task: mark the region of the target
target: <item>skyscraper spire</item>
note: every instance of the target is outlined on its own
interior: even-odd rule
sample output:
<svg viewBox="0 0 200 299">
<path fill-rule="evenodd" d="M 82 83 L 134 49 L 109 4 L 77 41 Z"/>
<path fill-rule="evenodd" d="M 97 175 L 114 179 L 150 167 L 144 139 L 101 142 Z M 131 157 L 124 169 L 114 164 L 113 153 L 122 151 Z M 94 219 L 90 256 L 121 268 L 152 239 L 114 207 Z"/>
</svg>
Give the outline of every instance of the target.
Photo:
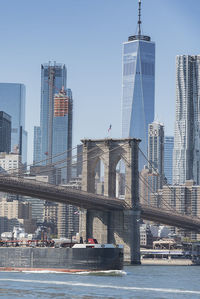
<svg viewBox="0 0 200 299">
<path fill-rule="evenodd" d="M 141 36 L 141 22 L 142 24 L 141 19 L 141 0 L 139 0 L 138 3 L 139 4 L 138 9 L 138 36 Z"/>
<path fill-rule="evenodd" d="M 141 8 L 142 0 L 138 0 L 138 17 L 137 28 L 138 26 L 137 34 L 132 36 L 129 36 L 128 41 L 138 40 L 151 41 L 151 38 L 149 36 L 143 35 L 142 36 L 141 27 L 142 22 L 141 19 Z"/>
</svg>

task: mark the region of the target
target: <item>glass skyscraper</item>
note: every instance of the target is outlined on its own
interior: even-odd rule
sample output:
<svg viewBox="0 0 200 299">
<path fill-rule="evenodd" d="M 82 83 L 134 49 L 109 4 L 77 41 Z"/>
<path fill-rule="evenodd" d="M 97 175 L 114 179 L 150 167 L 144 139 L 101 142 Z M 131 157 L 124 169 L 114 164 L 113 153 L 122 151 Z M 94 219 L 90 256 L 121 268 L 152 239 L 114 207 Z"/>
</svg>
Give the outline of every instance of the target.
<svg viewBox="0 0 200 299">
<path fill-rule="evenodd" d="M 140 26 L 141 22 L 140 17 L 140 8 L 141 2 L 139 2 L 139 9 L 138 34 L 129 37 L 128 42 L 123 42 L 123 63 L 122 108 L 122 138 L 132 137 L 141 139 L 140 148 L 147 157 L 148 133 L 148 125 L 154 121 L 154 106 L 155 98 L 154 100 L 155 80 L 155 43 L 150 40 L 152 39 L 148 36 L 141 35 L 141 31 Z M 143 167 L 143 162 L 141 162 L 139 168 Z"/>
<path fill-rule="evenodd" d="M 165 176 L 167 180 L 167 183 L 171 185 L 173 180 L 173 155 L 174 141 L 174 137 L 172 136 L 165 136 L 164 143 L 164 170 Z"/>
<path fill-rule="evenodd" d="M 18 83 L 0 83 L 0 110 L 5 112 L 11 116 L 12 127 L 11 132 L 11 151 L 18 152 L 22 157 L 22 163 L 27 163 L 27 133 L 25 130 L 25 85 Z"/>
<path fill-rule="evenodd" d="M 0 152 L 3 152 L 10 153 L 11 149 L 11 116 L 6 113 L 2 111 L 0 111 Z"/>
<path fill-rule="evenodd" d="M 41 107 L 40 122 L 42 142 L 41 145 L 41 160 L 45 160 L 47 157 L 50 158 L 49 162 L 50 164 L 53 152 L 53 127 L 54 105 L 54 95 L 59 92 L 62 88 L 66 89 L 66 68 L 64 64 L 59 64 L 55 62 L 52 65 L 50 61 L 48 64 L 41 65 Z"/>
<path fill-rule="evenodd" d="M 70 160 L 70 150 L 72 146 L 72 93 L 70 89 L 66 89 L 66 82 L 67 74 L 65 65 L 54 62 L 54 65 L 50 62 L 46 64 L 41 65 L 41 115 L 40 119 L 41 137 L 41 160 L 46 160 L 41 164 L 46 165 L 50 165 L 57 162 L 59 160 L 66 160 L 61 164 L 57 164 L 56 167 L 57 171 L 56 180 L 57 183 L 66 183 L 70 176 L 71 169 L 69 164 L 67 168 L 67 160 Z M 62 153 L 65 152 L 65 154 L 61 156 L 55 157 L 57 155 Z M 63 167 L 65 163 L 66 167 Z"/>
<path fill-rule="evenodd" d="M 200 55 L 193 56 L 187 55 L 180 55 L 176 57 L 176 113 L 174 137 L 173 169 L 173 184 L 184 184 L 186 180 L 194 180 L 198 186 L 200 183 Z"/>
<path fill-rule="evenodd" d="M 37 166 L 38 165 L 40 164 L 38 162 L 42 161 L 41 160 L 41 128 L 38 126 L 34 126 L 34 143 L 33 147 L 34 145 L 33 152 L 33 165 L 34 163 L 38 163 Z"/>
</svg>

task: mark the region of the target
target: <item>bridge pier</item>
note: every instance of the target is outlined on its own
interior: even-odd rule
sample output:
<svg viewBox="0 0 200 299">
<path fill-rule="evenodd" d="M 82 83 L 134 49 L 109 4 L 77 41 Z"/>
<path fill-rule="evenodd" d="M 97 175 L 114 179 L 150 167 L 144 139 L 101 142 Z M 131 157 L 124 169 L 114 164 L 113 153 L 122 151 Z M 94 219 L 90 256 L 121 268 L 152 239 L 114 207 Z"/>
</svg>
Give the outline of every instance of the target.
<svg viewBox="0 0 200 299">
<path fill-rule="evenodd" d="M 124 261 L 133 264 L 140 264 L 140 244 L 139 221 L 140 217 L 138 187 L 138 145 L 140 140 L 127 138 L 127 139 L 86 140 L 82 140 L 83 144 L 83 161 L 82 184 L 82 190 L 94 193 L 95 189 L 95 170 L 97 163 L 101 158 L 104 163 L 104 195 L 111 197 L 115 197 L 116 183 L 116 165 L 122 157 L 126 166 L 126 180 L 125 201 L 127 205 L 127 209 L 120 211 L 115 210 L 111 211 L 85 210 L 81 210 L 80 221 L 80 235 L 85 240 L 88 238 L 96 238 L 101 243 L 107 243 L 120 244 L 124 245 Z"/>
</svg>

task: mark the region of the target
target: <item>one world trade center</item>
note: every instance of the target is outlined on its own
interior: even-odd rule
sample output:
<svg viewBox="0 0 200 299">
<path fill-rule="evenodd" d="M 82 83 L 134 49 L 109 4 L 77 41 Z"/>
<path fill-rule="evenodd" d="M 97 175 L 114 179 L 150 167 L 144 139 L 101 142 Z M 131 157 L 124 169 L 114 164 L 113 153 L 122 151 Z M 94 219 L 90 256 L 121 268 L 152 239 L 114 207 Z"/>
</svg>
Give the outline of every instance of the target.
<svg viewBox="0 0 200 299">
<path fill-rule="evenodd" d="M 127 42 L 123 42 L 123 69 L 122 114 L 122 138 L 126 138 L 128 137 L 141 139 L 140 148 L 147 157 L 148 135 L 148 125 L 154 121 L 155 86 L 155 43 L 151 41 L 150 37 L 141 34 L 141 0 L 139 0 L 138 29 L 137 34 L 129 37 Z M 144 159 L 140 159 L 139 168 L 141 171 L 145 163 Z"/>
</svg>

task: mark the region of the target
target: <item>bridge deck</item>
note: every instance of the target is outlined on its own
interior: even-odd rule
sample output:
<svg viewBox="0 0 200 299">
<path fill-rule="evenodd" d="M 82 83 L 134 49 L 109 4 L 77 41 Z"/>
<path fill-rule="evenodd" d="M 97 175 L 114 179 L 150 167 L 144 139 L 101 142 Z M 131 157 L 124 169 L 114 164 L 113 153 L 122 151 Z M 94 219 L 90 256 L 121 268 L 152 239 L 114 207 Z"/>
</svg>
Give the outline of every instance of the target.
<svg viewBox="0 0 200 299">
<path fill-rule="evenodd" d="M 45 183 L 36 181 L 32 181 L 27 179 L 8 176 L 0 176 L 0 191 L 2 192 L 18 194 L 24 196 L 29 196 L 34 198 L 38 198 L 50 201 L 74 205 L 86 209 L 108 211 L 122 211 L 129 208 L 123 200 L 116 199 L 90 193 L 70 188 L 52 185 Z M 200 232 L 200 219 L 191 216 L 181 215 L 169 210 L 167 211 L 160 209 L 144 205 L 140 205 L 139 209 L 141 210 L 141 218 L 155 222 L 190 230 L 191 231 Z"/>
</svg>

